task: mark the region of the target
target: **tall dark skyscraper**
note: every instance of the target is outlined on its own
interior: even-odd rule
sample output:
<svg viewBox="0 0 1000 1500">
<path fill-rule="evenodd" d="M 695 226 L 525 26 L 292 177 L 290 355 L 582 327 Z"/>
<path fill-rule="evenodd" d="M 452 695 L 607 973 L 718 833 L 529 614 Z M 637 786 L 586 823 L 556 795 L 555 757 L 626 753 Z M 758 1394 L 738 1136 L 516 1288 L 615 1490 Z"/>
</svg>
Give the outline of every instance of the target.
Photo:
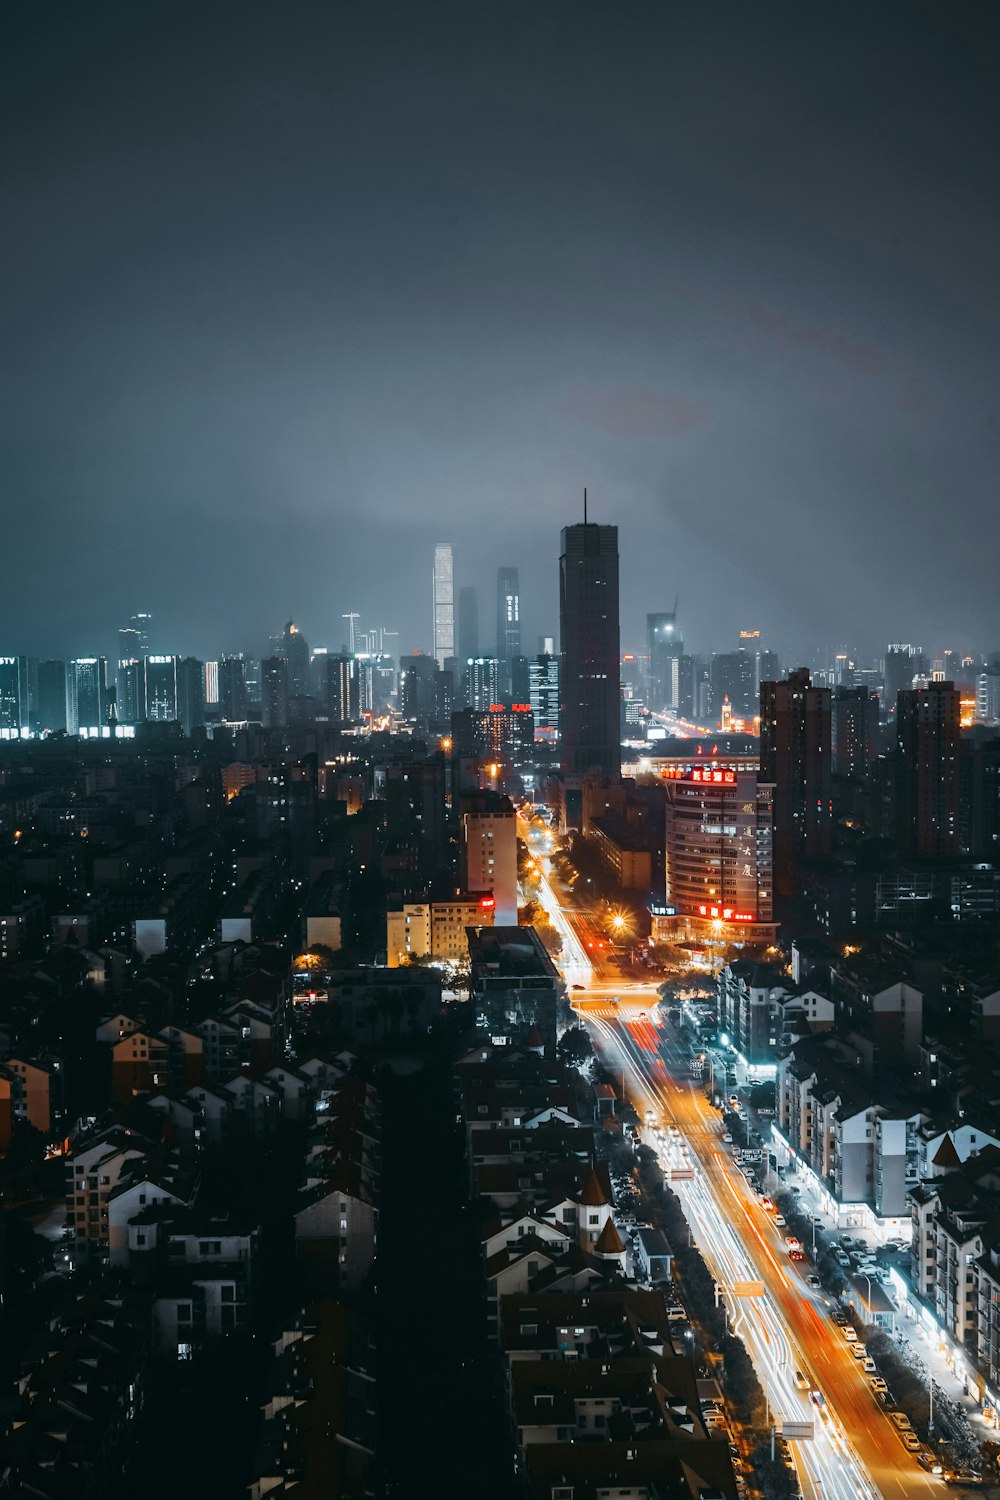
<svg viewBox="0 0 1000 1500">
<path fill-rule="evenodd" d="M 285 626 L 283 638 L 283 653 L 288 664 L 287 675 L 289 697 L 308 697 L 311 689 L 309 666 L 309 649 L 308 644 L 300 629 L 290 621 Z"/>
<path fill-rule="evenodd" d="M 223 721 L 227 723 L 242 723 L 248 719 L 248 696 L 245 661 L 242 654 L 229 654 L 222 657 L 219 663 L 219 698 Z"/>
<path fill-rule="evenodd" d="M 67 699 L 66 688 L 66 663 L 61 660 L 41 660 L 38 671 L 39 697 L 38 719 L 40 730 L 65 731 Z"/>
<path fill-rule="evenodd" d="M 734 716 L 744 719 L 753 718 L 757 707 L 757 671 L 755 655 L 742 647 L 735 652 L 713 655 L 711 663 L 711 683 L 712 715 L 717 720 L 721 719 L 724 701 L 727 697 Z"/>
<path fill-rule="evenodd" d="M 865 686 L 835 688 L 833 698 L 833 770 L 838 776 L 865 780 L 878 751 L 878 698 Z"/>
<path fill-rule="evenodd" d="M 284 656 L 275 656 L 261 660 L 261 707 L 264 727 L 286 727 L 288 720 L 288 664 Z"/>
<path fill-rule="evenodd" d="M 184 734 L 189 737 L 193 730 L 204 726 L 206 704 L 204 663 L 194 657 L 177 658 L 176 669 L 177 695 L 177 719 L 181 722 Z"/>
<path fill-rule="evenodd" d="M 585 522 L 564 528 L 561 534 L 560 579 L 561 713 L 562 770 L 569 776 L 593 772 L 620 776 L 620 664 L 618 527 Z"/>
<path fill-rule="evenodd" d="M 931 858 L 949 857 L 959 853 L 959 809 L 960 691 L 950 682 L 933 682 L 923 689 L 900 690 L 897 699 L 896 817 L 898 842 L 903 852 Z"/>
<path fill-rule="evenodd" d="M 912 690 L 914 676 L 923 675 L 929 670 L 927 660 L 920 647 L 905 643 L 888 644 L 884 665 L 884 713 L 887 718 L 895 714 L 898 692 L 905 690 Z"/>
<path fill-rule="evenodd" d="M 66 705 L 66 727 L 70 734 L 99 732 L 107 724 L 109 701 L 106 657 L 77 658 L 67 662 L 65 683 Z"/>
<path fill-rule="evenodd" d="M 647 614 L 648 706 L 654 712 L 679 709 L 680 701 L 680 678 L 678 662 L 684 651 L 683 640 L 677 625 L 676 609 Z"/>
<path fill-rule="evenodd" d="M 518 572 L 516 567 L 503 567 L 498 570 L 497 586 L 496 633 L 496 656 L 501 663 L 501 692 L 510 693 L 513 661 L 521 652 L 520 598 Z"/>
<path fill-rule="evenodd" d="M 797 873 L 803 861 L 829 854 L 831 846 L 831 689 L 812 685 L 808 670 L 802 667 L 790 673 L 787 680 L 760 684 L 760 780 L 774 785 L 774 878 L 777 895 L 787 901 L 795 895 Z"/>
</svg>

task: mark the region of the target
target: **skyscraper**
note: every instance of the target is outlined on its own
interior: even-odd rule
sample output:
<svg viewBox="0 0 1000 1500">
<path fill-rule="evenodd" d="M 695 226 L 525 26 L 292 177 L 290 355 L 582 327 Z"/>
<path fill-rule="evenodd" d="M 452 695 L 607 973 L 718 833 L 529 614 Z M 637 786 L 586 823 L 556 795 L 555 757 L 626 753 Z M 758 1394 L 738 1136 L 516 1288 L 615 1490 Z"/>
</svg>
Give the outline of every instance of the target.
<svg viewBox="0 0 1000 1500">
<path fill-rule="evenodd" d="M 17 657 L 0 657 L 0 731 L 6 730 L 16 732 L 22 727 L 20 687 Z"/>
<path fill-rule="evenodd" d="M 496 648 L 495 653 L 501 664 L 501 692 L 510 693 L 513 659 L 521 654 L 520 598 L 518 572 L 517 567 L 502 567 L 498 570 L 497 583 L 496 629 Z"/>
<path fill-rule="evenodd" d="M 878 698 L 866 686 L 854 687 L 835 687 L 833 695 L 833 771 L 839 776 L 865 781 L 878 750 Z"/>
<path fill-rule="evenodd" d="M 895 714 L 898 692 L 912 689 L 914 677 L 927 672 L 927 661 L 920 647 L 905 643 L 888 644 L 884 666 L 884 712 L 887 719 Z"/>
<path fill-rule="evenodd" d="M 467 707 L 480 711 L 485 711 L 501 700 L 501 675 L 502 665 L 498 659 L 493 657 L 476 657 L 465 663 L 465 699 Z"/>
<path fill-rule="evenodd" d="M 242 654 L 231 654 L 223 656 L 219 664 L 219 697 L 223 721 L 227 723 L 244 723 L 248 717 L 248 696 L 245 663 Z"/>
<path fill-rule="evenodd" d="M 797 871 L 805 859 L 821 857 L 830 853 L 832 829 L 830 773 L 831 769 L 831 688 L 812 686 L 808 668 L 798 668 L 784 681 L 760 684 L 760 775 L 762 782 L 774 784 L 774 882 L 777 895 L 787 901 L 795 894 Z"/>
<path fill-rule="evenodd" d="M 561 530 L 560 583 L 561 708 L 562 770 L 569 776 L 592 772 L 620 776 L 620 708 L 619 563 L 617 526 L 583 522 Z"/>
<path fill-rule="evenodd" d="M 134 725 L 146 719 L 145 663 L 143 658 L 128 658 L 119 660 L 117 672 L 117 693 L 116 708 L 118 721 L 123 724 Z"/>
<path fill-rule="evenodd" d="M 127 625 L 118 631 L 118 660 L 143 659 L 149 652 L 149 630 L 152 616 L 147 613 L 137 613 L 130 617 Z"/>
<path fill-rule="evenodd" d="M 648 707 L 654 712 L 680 709 L 680 687 L 678 662 L 684 651 L 683 639 L 677 626 L 676 605 L 674 610 L 647 614 L 647 643 L 649 688 Z"/>
<path fill-rule="evenodd" d="M 288 690 L 289 696 L 298 697 L 306 697 L 310 695 L 309 650 L 307 641 L 297 626 L 289 620 L 285 626 L 283 638 L 283 654 L 288 664 L 287 672 Z"/>
<path fill-rule="evenodd" d="M 38 675 L 39 691 L 38 726 L 40 730 L 50 732 L 65 731 L 67 698 L 66 685 L 66 662 L 51 659 L 40 661 Z"/>
<path fill-rule="evenodd" d="M 153 655 L 145 658 L 145 718 L 151 721 L 174 721 L 177 717 L 177 658 L 173 656 Z"/>
<path fill-rule="evenodd" d="M 559 729 L 560 685 L 559 676 L 559 658 L 552 654 L 542 653 L 529 661 L 529 700 L 534 720 L 535 739 L 551 742 L 557 740 Z"/>
<path fill-rule="evenodd" d="M 925 688 L 899 691 L 897 699 L 896 815 L 898 843 L 904 852 L 932 858 L 953 856 L 959 852 L 959 793 L 960 693 L 951 682 L 932 682 Z"/>
<path fill-rule="evenodd" d="M 265 727 L 285 727 L 288 722 L 288 662 L 283 656 L 272 656 L 261 661 L 262 720 Z"/>
<path fill-rule="evenodd" d="M 71 734 L 100 731 L 107 723 L 109 702 L 106 657 L 74 659 L 66 663 L 66 729 Z"/>
<path fill-rule="evenodd" d="M 733 714 L 742 719 L 753 718 L 757 707 L 757 672 L 755 655 L 742 647 L 735 652 L 713 655 L 711 663 L 711 680 L 712 714 L 716 721 L 721 720 L 723 703 L 727 697 Z"/>
<path fill-rule="evenodd" d="M 432 584 L 433 594 L 433 653 L 439 667 L 443 670 L 447 658 L 455 655 L 454 577 L 453 552 L 451 544 L 442 543 L 435 546 Z"/>
<path fill-rule="evenodd" d="M 189 737 L 194 729 L 204 726 L 206 702 L 205 685 L 205 664 L 195 657 L 176 658 L 176 716 L 182 725 L 183 733 Z"/>
</svg>

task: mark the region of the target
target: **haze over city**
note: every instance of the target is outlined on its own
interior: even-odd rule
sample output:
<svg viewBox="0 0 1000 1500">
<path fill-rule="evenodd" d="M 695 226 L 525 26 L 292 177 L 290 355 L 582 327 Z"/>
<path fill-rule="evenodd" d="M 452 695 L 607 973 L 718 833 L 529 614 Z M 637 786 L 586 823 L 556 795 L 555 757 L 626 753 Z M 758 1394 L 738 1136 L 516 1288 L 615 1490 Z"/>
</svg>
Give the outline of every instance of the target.
<svg viewBox="0 0 1000 1500">
<path fill-rule="evenodd" d="M 294 7 L 221 3 L 24 7 L 9 17 L 4 56 L 3 270 L 5 579 L 0 632 L 11 650 L 98 650 L 114 627 L 108 592 L 162 620 L 172 651 L 259 650 L 278 619 L 303 616 L 313 638 L 338 646 L 341 611 L 359 609 L 410 647 L 429 646 L 425 586 L 434 542 L 451 540 L 463 581 L 485 585 L 498 552 L 520 567 L 529 633 L 553 632 L 557 605 L 550 555 L 588 484 L 595 516 L 620 525 L 624 574 L 623 639 L 639 643 L 643 612 L 682 598 L 690 642 L 725 650 L 740 627 L 760 628 L 779 649 L 851 635 L 860 650 L 919 635 L 930 649 L 974 647 L 993 625 L 998 423 L 996 14 L 982 6 L 957 4 L 634 6 L 625 19 L 603 7 Z"/>
<path fill-rule="evenodd" d="M 1000 553 L 1000 5 L 970 0 L 691 0 L 510 4 L 228 0 L 56 0 L 8 9 L 0 49 L 0 559 L 0 1492 L 17 1500 L 940 1500 L 1000 1500 Z"/>
</svg>

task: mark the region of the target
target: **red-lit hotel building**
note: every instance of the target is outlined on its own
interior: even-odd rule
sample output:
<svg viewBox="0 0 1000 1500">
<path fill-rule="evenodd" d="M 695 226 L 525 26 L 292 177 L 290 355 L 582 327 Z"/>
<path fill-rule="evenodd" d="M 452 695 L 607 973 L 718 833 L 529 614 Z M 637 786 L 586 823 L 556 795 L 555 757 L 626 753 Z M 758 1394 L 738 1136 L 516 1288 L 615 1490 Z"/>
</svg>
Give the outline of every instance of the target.
<svg viewBox="0 0 1000 1500">
<path fill-rule="evenodd" d="M 666 767 L 661 772 L 667 795 L 666 832 L 666 907 L 662 915 L 654 913 L 654 936 L 672 940 L 713 936 L 725 941 L 769 941 L 774 939 L 772 867 L 773 784 L 761 782 L 755 771 L 715 765 Z"/>
</svg>

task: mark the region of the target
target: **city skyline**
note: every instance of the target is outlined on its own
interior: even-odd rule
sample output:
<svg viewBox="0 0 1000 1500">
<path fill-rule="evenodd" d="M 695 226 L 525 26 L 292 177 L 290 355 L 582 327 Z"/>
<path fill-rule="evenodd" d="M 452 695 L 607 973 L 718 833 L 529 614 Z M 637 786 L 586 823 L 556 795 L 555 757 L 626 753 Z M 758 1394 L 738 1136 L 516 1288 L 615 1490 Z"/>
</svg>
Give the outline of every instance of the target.
<svg viewBox="0 0 1000 1500">
<path fill-rule="evenodd" d="M 555 22 L 540 20 L 530 46 L 467 10 L 440 44 L 405 7 L 393 11 L 393 47 L 366 13 L 336 23 L 323 6 L 305 5 L 300 32 L 273 13 L 222 3 L 154 19 L 112 2 L 94 20 L 65 5 L 54 29 L 23 12 L 8 45 L 6 208 L 5 550 L 16 561 L 0 604 L 0 639 L 46 618 L 51 652 L 104 630 L 105 591 L 92 588 L 101 560 L 132 606 L 174 621 L 176 650 L 202 650 L 221 618 L 232 621 L 233 647 L 265 627 L 260 600 L 286 618 L 322 591 L 334 605 L 311 624 L 331 645 L 340 611 L 363 608 L 412 646 L 426 639 L 422 558 L 443 535 L 455 546 L 456 568 L 484 588 L 499 561 L 518 565 L 530 635 L 555 628 L 547 540 L 575 518 L 585 483 L 597 516 L 621 527 L 625 641 L 640 641 L 643 614 L 682 598 L 687 638 L 720 648 L 751 620 L 782 650 L 806 618 L 817 640 L 835 637 L 849 618 L 870 650 L 916 628 L 935 645 L 969 646 L 993 630 L 991 560 L 998 526 L 989 477 L 997 465 L 996 205 L 990 168 L 999 130 L 990 91 L 997 27 L 930 0 L 916 6 L 842 6 L 834 19 L 775 4 L 762 17 L 735 3 L 674 29 L 666 13 L 620 29 L 596 9 L 579 8 L 568 48 Z M 175 126 L 174 46 L 185 60 L 185 129 Z M 211 56 L 228 54 L 223 111 Z M 780 587 L 754 592 L 751 573 L 773 577 Z M 592 56 L 601 56 L 601 90 L 589 87 Z M 843 552 L 843 577 L 823 562 Z"/>
</svg>

